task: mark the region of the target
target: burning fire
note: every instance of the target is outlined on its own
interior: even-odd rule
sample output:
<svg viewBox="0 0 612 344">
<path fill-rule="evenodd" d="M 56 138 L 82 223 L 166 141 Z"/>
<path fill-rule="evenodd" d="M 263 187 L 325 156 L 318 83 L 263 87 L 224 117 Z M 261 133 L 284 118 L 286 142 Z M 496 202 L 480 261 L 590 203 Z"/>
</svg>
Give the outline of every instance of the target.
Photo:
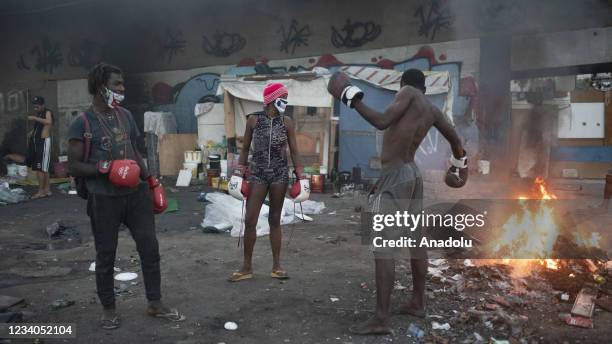
<svg viewBox="0 0 612 344">
<path fill-rule="evenodd" d="M 548 190 L 543 178 L 537 177 L 534 182 L 533 192 L 529 195 L 520 194 L 516 197 L 521 205 L 521 212 L 511 216 L 503 226 L 503 232 L 497 243 L 493 248 L 493 252 L 498 253 L 505 249 L 517 256 L 534 257 L 541 257 L 541 259 L 504 259 L 503 263 L 513 266 L 515 275 L 524 275 L 530 272 L 534 264 L 538 264 L 552 270 L 560 270 L 560 260 L 544 258 L 553 254 L 553 247 L 560 231 L 554 217 L 554 212 L 551 206 L 545 202 L 549 200 L 556 200 L 557 196 Z M 541 200 L 534 210 L 526 200 L 534 200 Z"/>
<path fill-rule="evenodd" d="M 556 195 L 549 192 L 546 187 L 544 180 L 538 176 L 535 181 L 535 197 L 529 197 L 521 194 L 517 197 L 522 208 L 520 214 L 512 215 L 503 226 L 502 236 L 493 248 L 493 252 L 497 253 L 503 250 L 507 250 L 518 256 L 533 257 L 541 257 L 543 258 L 552 254 L 553 246 L 559 234 L 559 228 L 555 221 L 553 209 L 544 201 L 557 199 Z M 531 203 L 524 201 L 530 199 L 537 199 L 542 200 L 534 210 L 530 208 Z M 546 266 L 552 268 L 556 268 L 556 264 L 547 261 Z"/>
</svg>

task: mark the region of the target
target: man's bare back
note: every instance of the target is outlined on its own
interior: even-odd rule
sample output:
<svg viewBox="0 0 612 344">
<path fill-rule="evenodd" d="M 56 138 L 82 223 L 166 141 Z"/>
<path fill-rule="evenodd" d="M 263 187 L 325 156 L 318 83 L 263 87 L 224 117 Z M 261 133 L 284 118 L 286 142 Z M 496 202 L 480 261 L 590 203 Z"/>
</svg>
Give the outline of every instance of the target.
<svg viewBox="0 0 612 344">
<path fill-rule="evenodd" d="M 383 168 L 395 166 L 413 161 L 418 148 L 432 126 L 437 128 L 449 142 L 455 156 L 463 156 L 459 138 L 444 114 L 428 100 L 422 91 L 414 87 L 407 85 L 401 88 L 396 95 L 394 100 L 382 116 L 378 114 L 368 114 L 371 110 L 361 102 L 355 105 L 356 110 L 367 120 L 379 130 L 385 130 L 381 158 Z"/>
</svg>

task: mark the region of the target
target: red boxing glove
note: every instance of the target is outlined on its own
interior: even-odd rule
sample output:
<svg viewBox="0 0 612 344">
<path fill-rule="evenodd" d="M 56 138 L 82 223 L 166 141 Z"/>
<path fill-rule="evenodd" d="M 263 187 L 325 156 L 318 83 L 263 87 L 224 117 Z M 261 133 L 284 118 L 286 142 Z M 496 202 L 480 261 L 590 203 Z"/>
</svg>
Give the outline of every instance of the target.
<svg viewBox="0 0 612 344">
<path fill-rule="evenodd" d="M 154 176 L 150 176 L 147 178 L 147 182 L 151 191 L 153 203 L 153 214 L 159 214 L 165 211 L 168 206 L 164 188 Z"/>
<path fill-rule="evenodd" d="M 140 182 L 140 168 L 136 161 L 130 160 L 124 159 L 126 160 L 115 160 L 111 161 L 108 173 L 108 178 L 110 182 L 114 185 L 118 187 L 135 188 Z M 98 171 L 101 171 L 100 167 Z"/>
</svg>

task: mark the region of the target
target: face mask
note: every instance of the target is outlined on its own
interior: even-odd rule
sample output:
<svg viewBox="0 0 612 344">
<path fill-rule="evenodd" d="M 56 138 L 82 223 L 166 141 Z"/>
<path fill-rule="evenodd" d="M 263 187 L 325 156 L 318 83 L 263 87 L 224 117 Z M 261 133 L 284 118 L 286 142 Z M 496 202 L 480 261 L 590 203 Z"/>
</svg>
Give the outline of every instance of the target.
<svg viewBox="0 0 612 344">
<path fill-rule="evenodd" d="M 282 98 L 279 98 L 274 101 L 274 105 L 275 107 L 281 115 L 285 112 L 288 102 L 287 100 Z"/>
<path fill-rule="evenodd" d="M 114 92 L 107 88 L 103 88 L 105 89 L 101 92 L 104 99 L 106 103 L 110 108 L 114 108 L 117 106 L 124 100 L 125 96 L 121 94 Z"/>
</svg>

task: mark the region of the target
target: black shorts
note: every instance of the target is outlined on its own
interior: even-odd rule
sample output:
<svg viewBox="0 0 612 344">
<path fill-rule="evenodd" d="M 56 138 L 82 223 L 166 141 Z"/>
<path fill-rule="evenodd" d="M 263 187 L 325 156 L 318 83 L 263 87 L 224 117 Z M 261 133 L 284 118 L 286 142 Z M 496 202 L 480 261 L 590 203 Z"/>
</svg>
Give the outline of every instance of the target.
<svg viewBox="0 0 612 344">
<path fill-rule="evenodd" d="M 34 171 L 49 172 L 50 160 L 51 138 L 39 139 L 34 138 L 30 140 L 26 159 L 26 164 Z"/>
</svg>

